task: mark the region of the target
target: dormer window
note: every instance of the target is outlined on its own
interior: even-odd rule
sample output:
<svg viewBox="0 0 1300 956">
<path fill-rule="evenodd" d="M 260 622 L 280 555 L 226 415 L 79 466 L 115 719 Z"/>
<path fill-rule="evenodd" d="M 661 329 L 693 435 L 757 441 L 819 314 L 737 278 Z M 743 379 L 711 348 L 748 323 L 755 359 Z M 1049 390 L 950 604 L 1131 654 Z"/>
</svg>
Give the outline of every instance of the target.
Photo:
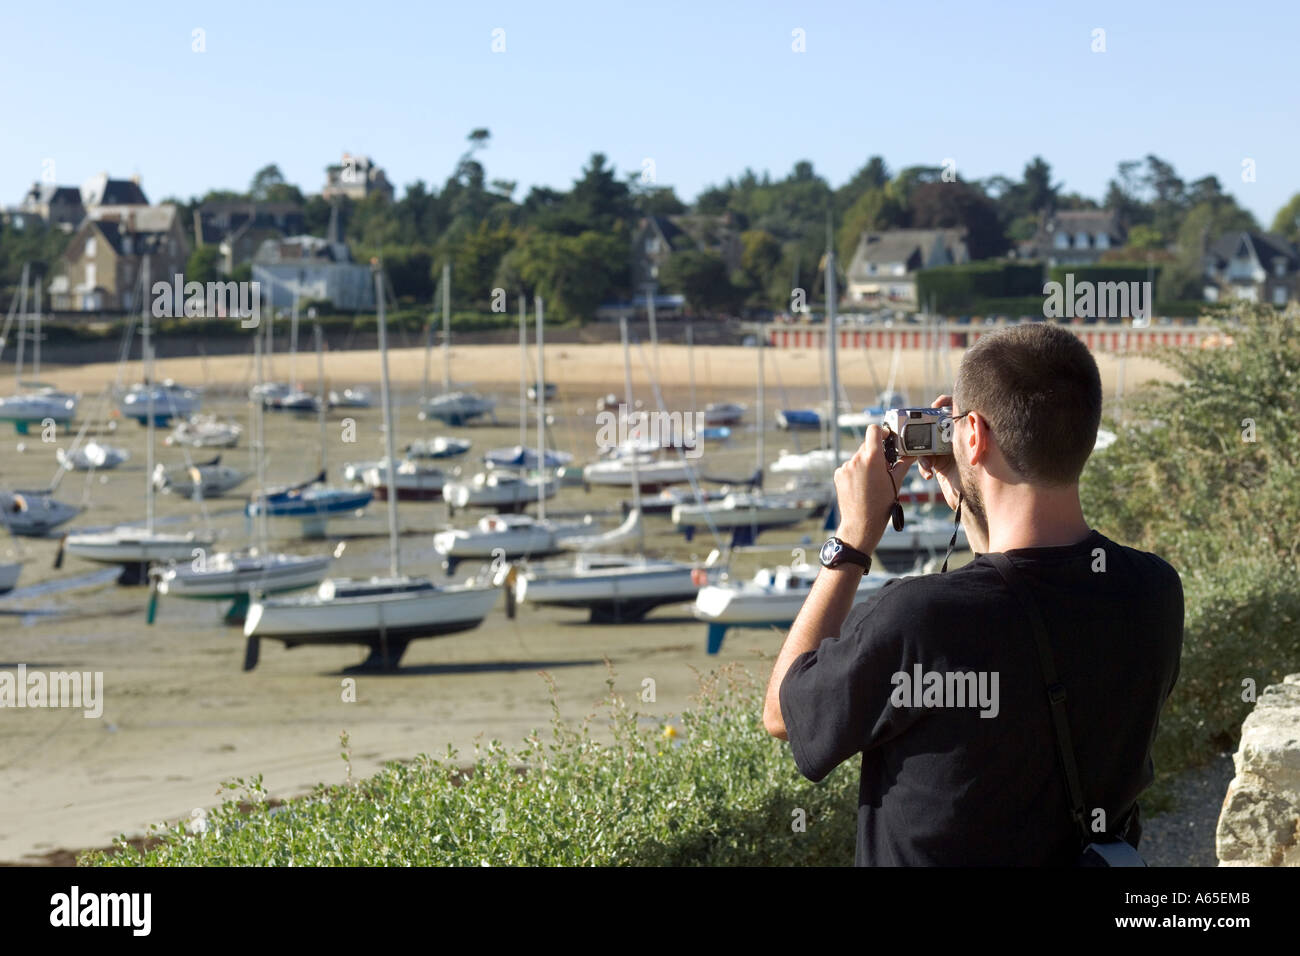
<svg viewBox="0 0 1300 956">
<path fill-rule="evenodd" d="M 1086 249 L 1092 246 L 1090 234 L 1080 230 L 1076 237 L 1075 244 L 1076 248 Z"/>
<path fill-rule="evenodd" d="M 1054 247 L 1058 249 L 1066 249 L 1070 248 L 1070 237 L 1068 233 L 1062 231 L 1056 233 L 1053 240 Z"/>
<path fill-rule="evenodd" d="M 1103 232 L 1096 235 L 1095 247 L 1099 249 L 1106 249 L 1110 248 L 1110 238 L 1108 234 Z"/>
<path fill-rule="evenodd" d="M 1281 256 L 1275 259 L 1275 276 L 1280 277 L 1285 277 L 1287 270 L 1287 261 Z"/>
</svg>

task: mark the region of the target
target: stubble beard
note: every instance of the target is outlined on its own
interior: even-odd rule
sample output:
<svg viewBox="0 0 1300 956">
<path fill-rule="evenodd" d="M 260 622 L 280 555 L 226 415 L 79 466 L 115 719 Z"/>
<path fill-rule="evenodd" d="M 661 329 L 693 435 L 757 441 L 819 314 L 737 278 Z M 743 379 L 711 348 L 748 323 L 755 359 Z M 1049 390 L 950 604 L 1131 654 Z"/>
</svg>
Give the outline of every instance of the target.
<svg viewBox="0 0 1300 956">
<path fill-rule="evenodd" d="M 974 471 L 958 454 L 956 458 L 962 493 L 961 503 L 963 524 L 967 526 L 968 537 L 973 543 L 977 536 L 970 533 L 974 529 L 986 545 L 989 539 L 987 515 Z"/>
</svg>

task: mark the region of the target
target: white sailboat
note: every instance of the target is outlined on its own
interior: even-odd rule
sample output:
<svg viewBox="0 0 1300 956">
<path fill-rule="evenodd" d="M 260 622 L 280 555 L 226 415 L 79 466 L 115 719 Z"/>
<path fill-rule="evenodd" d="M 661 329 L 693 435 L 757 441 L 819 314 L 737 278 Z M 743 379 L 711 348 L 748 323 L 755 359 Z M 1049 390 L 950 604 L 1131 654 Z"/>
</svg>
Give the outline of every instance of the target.
<svg viewBox="0 0 1300 956">
<path fill-rule="evenodd" d="M 219 455 L 215 460 L 168 468 L 158 463 L 153 474 L 154 487 L 161 491 L 184 497 L 205 499 L 219 497 L 239 486 L 250 477 L 248 473 L 221 463 Z"/>
<path fill-rule="evenodd" d="M 480 520 L 474 529 L 451 529 L 434 534 L 434 549 L 440 554 L 449 573 L 453 573 L 459 562 L 468 559 L 487 559 L 502 555 L 508 560 L 523 557 L 543 557 L 566 551 L 577 551 L 625 540 L 638 532 L 641 519 L 639 511 L 635 511 L 616 529 L 606 532 L 594 531 L 590 517 L 579 523 L 559 523 L 545 518 L 546 484 L 538 484 L 538 516 L 494 513 Z M 543 304 L 540 297 L 535 297 L 537 330 L 538 380 L 544 382 L 544 331 Z M 545 400 L 544 392 L 537 405 L 538 457 L 544 460 L 544 450 L 541 446 L 545 432 Z"/>
<path fill-rule="evenodd" d="M 757 489 L 753 491 L 730 493 L 718 501 L 683 502 L 672 509 L 672 523 L 691 539 L 699 526 L 715 529 L 731 531 L 733 546 L 751 544 L 763 530 L 795 524 L 813 516 L 824 504 L 820 497 L 801 494 L 769 494 Z M 760 485 L 765 464 L 765 363 L 764 334 L 761 325 L 756 340 L 757 368 L 756 385 L 757 429 L 757 464 L 756 477 Z"/>
<path fill-rule="evenodd" d="M 475 584 L 441 587 L 424 577 L 410 577 L 401 572 L 394 471 L 389 469 L 388 520 L 390 544 L 390 574 L 365 580 L 326 579 L 315 593 L 301 597 L 259 598 L 250 603 L 243 630 L 248 639 L 244 669 L 256 666 L 261 638 L 277 639 L 290 648 L 301 645 L 355 643 L 370 647 L 371 653 L 361 667 L 373 669 L 395 669 L 411 639 L 453 633 L 478 627 L 498 597 L 497 587 Z M 393 404 L 389 386 L 384 285 L 378 264 L 374 265 L 378 310 L 378 329 L 381 375 L 381 390 L 388 461 L 395 460 Z"/>
<path fill-rule="evenodd" d="M 56 458 L 60 464 L 69 470 L 82 471 L 114 469 L 129 460 L 130 455 L 127 450 L 103 444 L 92 440 L 79 447 L 66 451 L 61 447 L 56 450 Z"/>
<path fill-rule="evenodd" d="M 66 536 L 56 557 L 55 567 L 61 566 L 64 553 L 99 563 L 120 564 L 124 570 L 118 582 L 124 584 L 144 584 L 147 578 L 148 566 L 155 562 L 193 558 L 196 550 L 207 551 L 214 539 L 214 534 L 193 532 L 167 533 L 155 530 L 154 443 L 154 431 L 157 418 L 156 410 L 147 404 L 159 398 L 156 391 L 148 390 L 143 415 L 148 432 L 146 441 L 147 459 L 145 472 L 146 494 L 146 527 L 122 526 L 107 531 L 75 533 Z M 143 269 L 142 320 L 142 355 L 146 385 L 152 381 L 153 363 L 148 300 L 150 261 L 146 256 Z"/>
<path fill-rule="evenodd" d="M 269 552 L 267 523 L 264 516 L 257 524 L 258 541 L 256 546 L 238 552 L 222 552 L 190 561 L 174 562 L 165 568 L 155 570 L 156 592 L 161 595 L 203 600 L 232 600 L 234 604 L 225 618 L 230 623 L 243 623 L 252 593 L 271 594 L 318 586 L 327 574 L 333 560 L 333 555 L 301 555 Z M 254 457 L 259 497 L 264 487 L 265 453 L 264 406 L 259 402 L 252 402 L 255 434 Z M 262 375 L 261 338 L 255 336 L 256 376 L 260 380 Z M 155 606 L 151 603 L 148 619 L 152 622 Z"/>
<path fill-rule="evenodd" d="M 708 623 L 708 653 L 717 654 L 728 629 L 735 626 L 786 627 L 792 624 L 810 591 L 819 569 L 807 564 L 797 564 L 760 569 L 750 580 L 738 582 L 727 580 L 701 586 L 692 610 L 697 619 Z M 854 597 L 854 605 L 865 600 L 896 576 L 887 572 L 874 570 L 863 576 Z"/>
<path fill-rule="evenodd" d="M 164 442 L 169 445 L 178 445 L 194 448 L 232 448 L 236 446 L 243 432 L 242 426 L 237 423 L 222 421 L 213 416 L 195 415 L 177 424 L 172 432 Z"/>
<path fill-rule="evenodd" d="M 32 317 L 33 329 L 29 334 L 26 328 L 30 263 L 24 263 L 19 298 L 11 303 L 11 308 L 0 336 L 0 351 L 4 346 L 15 314 L 19 324 L 17 338 L 15 368 L 16 393 L 0 399 L 0 421 L 12 421 L 19 433 L 25 434 L 29 425 L 51 419 L 57 424 L 67 424 L 75 418 L 79 397 L 37 381 L 23 380 L 24 350 L 28 336 L 33 340 L 32 378 L 39 380 L 42 317 L 41 302 L 41 284 L 39 280 L 33 282 L 35 293 L 35 311 Z"/>
<path fill-rule="evenodd" d="M 426 398 L 422 404 L 421 418 L 434 419 L 453 426 L 462 426 L 486 415 L 495 415 L 496 399 L 471 390 L 453 388 L 450 365 L 450 264 L 444 264 L 441 283 L 443 324 L 443 394 Z"/>
<path fill-rule="evenodd" d="M 122 416 L 137 420 L 143 426 L 147 415 L 152 415 L 156 425 L 166 425 L 174 418 L 187 419 L 197 413 L 201 406 L 201 395 L 197 390 L 180 385 L 169 378 L 162 382 L 152 384 L 136 383 L 121 398 L 119 405 Z"/>
<path fill-rule="evenodd" d="M 634 556 L 594 554 L 583 551 L 570 560 L 536 564 L 527 561 L 513 570 L 514 597 L 517 602 L 588 609 L 591 622 L 620 623 L 639 621 L 657 607 L 689 601 L 698 589 L 695 566 L 675 561 L 650 558 L 641 553 Z M 629 540 L 635 533 L 639 552 L 644 549 L 644 534 L 641 519 L 640 481 L 633 480 L 633 502 L 624 533 L 615 540 L 605 537 L 604 546 Z M 619 321 L 624 353 L 626 393 L 632 395 L 626 317 Z"/>
<path fill-rule="evenodd" d="M 530 477 L 524 472 L 541 468 L 551 470 L 565 465 L 572 460 L 572 455 L 544 450 L 544 434 L 538 434 L 538 450 L 527 448 L 527 404 L 530 397 L 544 404 L 549 394 L 544 388 L 539 399 L 536 390 L 527 387 L 527 318 L 526 301 L 521 295 L 519 316 L 520 376 L 519 405 L 520 431 L 519 444 L 511 448 L 492 449 L 483 456 L 489 470 L 475 474 L 472 478 L 458 478 L 448 481 L 442 491 L 450 513 L 463 508 L 489 508 L 499 512 L 521 512 L 531 502 L 553 498 L 558 492 L 559 482 L 553 473 L 549 475 L 544 471 Z"/>
</svg>

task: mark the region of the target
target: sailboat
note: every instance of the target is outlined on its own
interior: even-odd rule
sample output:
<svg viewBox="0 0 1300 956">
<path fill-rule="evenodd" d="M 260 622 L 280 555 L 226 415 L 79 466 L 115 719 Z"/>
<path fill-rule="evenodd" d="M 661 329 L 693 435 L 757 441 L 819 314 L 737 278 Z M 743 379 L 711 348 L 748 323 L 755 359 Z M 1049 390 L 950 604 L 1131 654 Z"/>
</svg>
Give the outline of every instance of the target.
<svg viewBox="0 0 1300 956">
<path fill-rule="evenodd" d="M 37 491 L 31 490 L 0 491 L 0 522 L 9 533 L 19 536 L 43 537 L 80 513 L 80 509 L 55 499 L 52 490 Z"/>
<path fill-rule="evenodd" d="M 798 493 L 790 494 L 769 494 L 759 491 L 729 493 L 719 501 L 682 502 L 672 508 L 672 522 L 691 540 L 697 527 L 704 526 L 717 530 L 731 530 L 733 546 L 750 544 L 764 530 L 795 524 L 812 516 L 823 505 L 817 498 Z M 765 457 L 764 433 L 765 429 L 765 367 L 762 328 L 756 339 L 758 363 L 757 374 L 757 425 L 758 431 L 756 484 L 761 488 Z"/>
<path fill-rule="evenodd" d="M 156 465 L 153 475 L 154 485 L 158 490 L 184 497 L 204 499 L 218 497 L 236 488 L 248 478 L 249 474 L 222 463 L 219 455 L 210 461 L 190 464 L 169 469 L 161 464 Z"/>
<path fill-rule="evenodd" d="M 251 593 L 272 594 L 318 586 L 328 573 L 333 555 L 302 555 L 270 552 L 268 546 L 267 522 L 264 518 L 257 523 L 258 537 L 256 546 L 238 552 L 221 552 L 193 561 L 173 562 L 164 568 L 155 569 L 156 594 L 184 598 L 235 602 L 225 617 L 230 624 L 244 621 Z M 265 454 L 264 405 L 254 400 L 255 464 L 259 495 L 264 485 Z M 262 377 L 261 339 L 255 337 L 257 379 Z M 149 620 L 154 615 L 151 605 Z"/>
<path fill-rule="evenodd" d="M 13 302 L 3 330 L 0 334 L 0 350 L 2 350 L 16 312 L 19 325 L 17 337 L 15 372 L 16 393 L 0 399 L 0 421 L 11 421 L 20 434 L 26 434 L 29 425 L 51 420 L 58 424 L 67 424 L 75 418 L 79 401 L 78 397 L 38 381 L 23 380 L 24 346 L 29 335 L 33 341 L 32 379 L 39 379 L 42 311 L 41 306 L 41 284 L 39 280 L 33 283 L 35 295 L 35 311 L 32 317 L 33 331 L 29 333 L 26 328 L 29 274 L 30 264 L 24 262 L 19 299 Z"/>
<path fill-rule="evenodd" d="M 193 448 L 232 448 L 237 445 L 244 428 L 237 423 L 222 421 L 212 416 L 194 415 L 176 425 L 172 433 L 164 442 L 169 445 L 180 445 Z"/>
<path fill-rule="evenodd" d="M 443 324 L 443 393 L 424 399 L 421 417 L 428 419 L 435 419 L 453 426 L 461 426 L 487 415 L 494 415 L 497 400 L 474 391 L 453 388 L 450 365 L 450 264 L 444 264 L 441 283 Z M 428 346 L 426 340 L 426 356 Z"/>
<path fill-rule="evenodd" d="M 819 569 L 805 563 L 760 569 L 749 581 L 737 582 L 722 579 L 716 583 L 702 583 L 691 612 L 697 619 L 708 623 L 707 648 L 710 655 L 718 652 L 728 629 L 739 626 L 788 628 L 792 624 L 810 591 Z M 854 597 L 854 605 L 868 598 L 896 576 L 887 572 L 873 570 L 862 577 Z"/>
<path fill-rule="evenodd" d="M 256 666 L 261 638 L 277 639 L 290 648 L 300 645 L 358 643 L 372 650 L 362 667 L 370 669 L 395 669 L 411 639 L 459 632 L 477 627 L 497 600 L 498 588 L 486 585 L 438 586 L 426 577 L 413 577 L 402 574 L 398 536 L 397 499 L 392 470 L 387 504 L 390 547 L 389 575 L 366 580 L 326 579 L 314 594 L 298 597 L 258 598 L 250 605 L 243 630 L 248 639 L 244 669 Z M 381 372 L 381 391 L 388 461 L 395 460 L 393 405 L 389 384 L 384 286 L 380 267 L 374 264 L 378 311 L 378 342 Z"/>
<path fill-rule="evenodd" d="M 550 394 L 545 388 L 538 397 L 536 389 L 527 387 L 527 316 L 526 301 L 521 295 L 519 315 L 520 375 L 519 407 L 520 431 L 518 446 L 490 450 L 483 456 L 488 472 L 481 472 L 468 479 L 459 478 L 448 481 L 443 489 L 443 495 L 453 515 L 455 510 L 470 507 L 492 509 L 499 512 L 521 512 L 531 502 L 554 497 L 558 493 L 559 482 L 553 470 L 569 463 L 573 456 L 567 453 L 550 451 L 544 448 L 543 434 L 539 434 L 537 450 L 527 447 L 527 404 L 530 399 L 544 403 Z M 528 471 L 539 471 L 537 475 L 527 475 Z"/>
<path fill-rule="evenodd" d="M 198 412 L 201 406 L 201 395 L 197 390 L 180 385 L 169 378 L 162 382 L 150 384 L 140 383 L 132 386 L 120 400 L 119 406 L 122 416 L 136 420 L 142 425 L 146 424 L 146 416 L 152 414 L 154 425 L 167 426 L 173 418 L 186 419 Z"/>
<path fill-rule="evenodd" d="M 591 622 L 616 623 L 640 621 L 651 611 L 661 606 L 689 601 L 712 572 L 681 562 L 647 557 L 642 553 L 632 556 L 591 553 L 584 550 L 568 561 L 546 562 L 539 565 L 526 562 L 513 569 L 514 598 L 517 602 L 588 609 Z M 627 520 L 637 519 L 635 527 L 640 551 L 644 549 L 644 535 L 639 520 L 641 513 L 640 481 L 632 481 L 633 504 Z M 626 317 L 620 321 L 625 365 L 625 385 L 628 396 L 632 394 Z"/>
<path fill-rule="evenodd" d="M 245 510 L 249 517 L 257 518 L 264 514 L 278 518 L 292 518 L 302 522 L 302 532 L 305 537 L 320 538 L 325 536 L 329 518 L 357 514 L 371 502 L 375 493 L 369 488 L 339 488 L 327 484 L 328 472 L 326 465 L 326 403 L 316 403 L 320 432 L 320 470 L 316 476 L 304 482 L 262 493 L 256 501 L 250 501 Z M 318 323 L 315 327 L 317 346 L 317 367 L 319 390 L 324 391 L 323 350 L 322 334 Z M 268 343 L 266 352 L 270 352 L 270 322 L 267 326 Z"/>
<path fill-rule="evenodd" d="M 545 503 L 550 480 L 534 484 L 539 516 L 496 513 L 486 516 L 472 529 L 451 529 L 434 534 L 434 548 L 443 558 L 448 571 L 452 573 L 459 562 L 468 559 L 489 559 L 501 553 L 507 560 L 526 556 L 541 557 L 624 540 L 638 533 L 641 519 L 640 512 L 635 510 L 618 528 L 608 532 L 594 532 L 590 518 L 574 523 L 558 523 L 545 518 Z M 535 297 L 537 335 L 538 381 L 544 381 L 544 312 L 541 297 Z M 544 391 L 537 403 L 538 460 L 545 460 L 545 398 Z"/>
<path fill-rule="evenodd" d="M 123 565 L 124 570 L 118 582 L 124 584 L 142 584 L 146 581 L 148 569 L 152 563 L 174 559 L 192 559 L 197 548 L 204 552 L 216 538 L 210 533 L 187 532 L 180 534 L 159 532 L 155 528 L 154 446 L 155 410 L 147 403 L 143 412 L 148 433 L 146 441 L 147 459 L 145 472 L 146 492 L 146 518 L 144 528 L 133 526 L 120 526 L 107 531 L 75 533 L 66 536 L 56 558 L 56 567 L 61 566 L 64 552 L 95 562 Z M 143 268 L 142 315 L 142 359 L 146 386 L 151 383 L 154 363 L 150 331 L 150 314 L 148 303 L 150 260 L 146 255 Z M 152 390 L 147 393 L 151 402 L 156 396 Z"/>
<path fill-rule="evenodd" d="M 90 441 L 79 447 L 69 451 L 59 447 L 56 451 L 56 458 L 61 465 L 73 471 L 108 470 L 114 469 L 129 460 L 130 455 L 127 450 L 94 441 Z"/>
</svg>

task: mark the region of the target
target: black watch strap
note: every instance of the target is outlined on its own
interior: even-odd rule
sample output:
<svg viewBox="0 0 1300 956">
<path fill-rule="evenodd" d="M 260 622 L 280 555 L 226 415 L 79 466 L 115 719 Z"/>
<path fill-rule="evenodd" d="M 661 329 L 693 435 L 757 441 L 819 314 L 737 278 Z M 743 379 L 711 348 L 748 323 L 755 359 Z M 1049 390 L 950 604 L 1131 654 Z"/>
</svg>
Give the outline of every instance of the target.
<svg viewBox="0 0 1300 956">
<path fill-rule="evenodd" d="M 870 556 L 848 544 L 838 537 L 832 537 L 823 545 L 820 555 L 820 559 L 823 566 L 829 568 L 834 568 L 849 564 L 860 566 L 865 572 L 870 570 L 871 562 Z"/>
</svg>

